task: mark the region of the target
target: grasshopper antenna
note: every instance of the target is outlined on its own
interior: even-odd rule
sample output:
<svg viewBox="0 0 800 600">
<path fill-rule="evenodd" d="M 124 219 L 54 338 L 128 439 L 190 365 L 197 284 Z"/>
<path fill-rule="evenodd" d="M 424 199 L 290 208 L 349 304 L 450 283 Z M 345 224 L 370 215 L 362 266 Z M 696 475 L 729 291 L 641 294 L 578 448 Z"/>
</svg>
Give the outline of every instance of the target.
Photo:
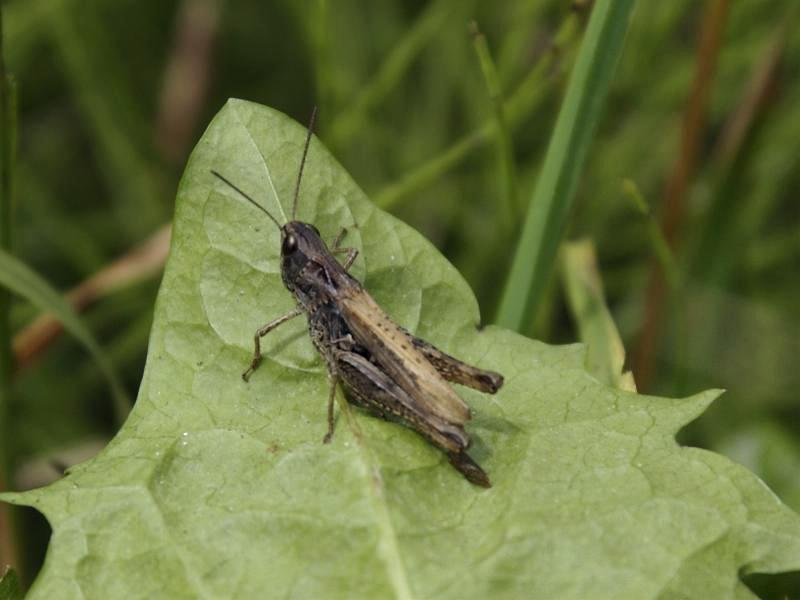
<svg viewBox="0 0 800 600">
<path fill-rule="evenodd" d="M 295 188 L 292 211 L 292 220 L 294 221 L 296 217 L 296 211 L 302 175 L 307 155 L 313 132 L 317 110 L 315 105 L 312 110 L 303 152 Z"/>
<path fill-rule="evenodd" d="M 252 204 L 267 215 L 275 224 L 279 230 L 282 230 L 281 226 L 272 214 L 247 194 L 234 184 L 218 172 L 211 169 L 211 173 L 230 187 Z"/>
</svg>

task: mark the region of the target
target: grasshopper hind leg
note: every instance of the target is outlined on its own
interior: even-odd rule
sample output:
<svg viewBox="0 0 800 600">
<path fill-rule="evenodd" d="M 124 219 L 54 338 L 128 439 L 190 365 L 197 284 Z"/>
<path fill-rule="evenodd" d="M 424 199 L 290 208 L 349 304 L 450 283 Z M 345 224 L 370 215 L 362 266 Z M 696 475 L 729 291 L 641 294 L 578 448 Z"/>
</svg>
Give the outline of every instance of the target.
<svg viewBox="0 0 800 600">
<path fill-rule="evenodd" d="M 462 361 L 443 352 L 427 341 L 417 337 L 407 331 L 403 330 L 410 339 L 415 348 L 420 351 L 442 377 L 449 382 L 456 383 L 486 393 L 495 394 L 502 386 L 504 382 L 503 376 L 498 373 L 478 368 Z"/>
<path fill-rule="evenodd" d="M 337 368 L 345 389 L 348 401 L 383 419 L 400 422 L 420 434 L 446 454 L 452 466 L 462 474 L 469 482 L 482 487 L 492 487 L 488 475 L 466 452 L 469 442 L 468 436 L 459 426 L 442 422 L 429 415 L 420 414 L 415 411 L 415 403 L 389 376 L 364 358 L 353 353 L 342 352 L 337 357 Z"/>
<path fill-rule="evenodd" d="M 464 451 L 457 452 L 447 451 L 447 455 L 451 465 L 455 468 L 472 484 L 487 488 L 492 487 L 488 476 L 484 470 Z"/>
<path fill-rule="evenodd" d="M 334 411 L 336 391 L 338 383 L 338 376 L 335 372 L 331 377 L 331 384 L 329 396 L 327 417 L 328 429 L 323 439 L 323 444 L 327 444 L 331 441 L 335 428 L 335 415 Z"/>
<path fill-rule="evenodd" d="M 327 416 L 328 429 L 323 439 L 323 444 L 328 444 L 332 439 L 335 429 L 335 398 L 337 388 L 340 382 L 340 378 L 337 372 L 331 372 L 331 383 L 328 403 Z M 358 396 L 352 393 L 347 387 L 343 387 L 345 398 L 348 402 L 365 410 L 375 417 L 388 420 L 386 413 L 378 409 L 374 406 L 360 400 Z"/>
</svg>

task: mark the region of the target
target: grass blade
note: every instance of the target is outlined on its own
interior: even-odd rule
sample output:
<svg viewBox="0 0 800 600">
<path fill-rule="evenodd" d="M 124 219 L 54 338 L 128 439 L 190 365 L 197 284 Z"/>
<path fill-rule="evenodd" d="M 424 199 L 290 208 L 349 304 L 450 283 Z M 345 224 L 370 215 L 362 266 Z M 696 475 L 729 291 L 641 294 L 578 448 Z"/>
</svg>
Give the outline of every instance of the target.
<svg viewBox="0 0 800 600">
<path fill-rule="evenodd" d="M 569 64 L 574 53 L 572 46 L 580 31 L 578 17 L 573 13 L 563 22 L 554 36 L 552 44 L 503 105 L 503 111 L 507 119 L 508 128 L 512 131 L 520 125 L 524 119 L 537 110 L 547 97 L 547 91 L 557 86 L 562 80 L 561 76 L 554 76 L 553 71 L 559 71 L 562 65 Z M 410 196 L 432 182 L 463 161 L 473 152 L 490 141 L 495 127 L 495 119 L 490 117 L 472 131 L 464 135 L 436 156 L 423 161 L 420 165 L 377 191 L 373 196 L 374 203 L 384 209 L 392 209 L 400 204 L 402 200 Z"/>
<path fill-rule="evenodd" d="M 41 309 L 53 313 L 63 324 L 66 330 L 82 343 L 95 360 L 106 378 L 112 391 L 115 415 L 119 424 L 125 419 L 131 404 L 118 377 L 106 355 L 92 334 L 58 292 L 36 273 L 23 263 L 5 251 L 0 251 L 0 285 L 25 298 Z"/>
<path fill-rule="evenodd" d="M 491 55 L 486 37 L 480 30 L 476 22 L 472 21 L 469 26 L 474 48 L 476 53 L 492 105 L 495 122 L 495 131 L 497 143 L 498 160 L 500 167 L 501 194 L 503 200 L 505 225 L 509 231 L 513 230 L 514 223 L 517 215 L 516 169 L 514 161 L 513 145 L 503 100 L 503 93 L 496 67 Z"/>
<path fill-rule="evenodd" d="M 631 373 L 623 371 L 625 360 L 625 349 L 615 323 L 607 305 L 597 262 L 595 247 L 592 241 L 588 240 L 565 243 L 563 250 L 561 274 L 570 311 L 579 333 L 579 338 L 587 347 L 586 369 L 603 382 L 616 388 L 636 392 L 636 386 Z"/>
<path fill-rule="evenodd" d="M 419 54 L 426 46 L 441 30 L 456 8 L 455 4 L 447 0 L 438 0 L 429 4 L 421 14 L 410 26 L 380 66 L 374 75 L 335 118 L 332 124 L 329 137 L 334 144 L 343 144 L 361 127 L 367 122 L 370 110 L 377 105 L 392 92 Z"/>
<path fill-rule="evenodd" d="M 531 198 L 527 216 L 501 301 L 497 319 L 498 324 L 520 332 L 533 318 L 541 302 L 546 285 L 550 277 L 581 169 L 622 49 L 625 34 L 634 2 L 630 0 L 599 0 L 593 8 L 587 31 L 581 45 L 576 62 L 546 155 L 544 165 Z"/>
</svg>

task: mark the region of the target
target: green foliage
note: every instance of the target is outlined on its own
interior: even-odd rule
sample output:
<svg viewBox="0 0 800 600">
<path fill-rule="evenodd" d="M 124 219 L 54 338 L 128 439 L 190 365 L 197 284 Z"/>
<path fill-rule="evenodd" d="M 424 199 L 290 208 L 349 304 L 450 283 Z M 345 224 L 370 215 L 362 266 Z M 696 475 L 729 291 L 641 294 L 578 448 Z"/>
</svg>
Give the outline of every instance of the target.
<svg viewBox="0 0 800 600">
<path fill-rule="evenodd" d="M 633 0 L 598 0 L 592 11 L 590 21 L 579 52 L 541 171 L 531 198 L 499 307 L 497 323 L 517 331 L 524 331 L 537 315 L 553 268 L 573 201 L 580 173 L 621 53 L 633 5 Z"/>
<path fill-rule="evenodd" d="M 464 279 L 421 235 L 374 207 L 316 139 L 310 149 L 297 217 L 315 223 L 329 240 L 342 225 L 351 228 L 346 242 L 361 250 L 353 271 L 397 321 L 452 353 L 506 374 L 507 384 L 495 398 L 460 389 L 474 409 L 475 456 L 489 471 L 495 486 L 487 491 L 470 485 L 415 433 L 343 406 L 333 444 L 321 445 L 328 381 L 300 320 L 291 322 L 266 338 L 267 358 L 247 385 L 238 376 L 250 357 L 253 329 L 293 306 L 278 273 L 278 232 L 271 222 L 210 175 L 211 168 L 221 171 L 276 214 L 287 214 L 304 135 L 303 128 L 280 113 L 236 99 L 224 106 L 196 147 L 179 187 L 172 251 L 158 299 L 147 364 L 136 406 L 120 433 L 101 454 L 49 487 L 4 498 L 42 510 L 54 527 L 50 552 L 30 597 L 261 597 L 646 598 L 747 598 L 738 572 L 800 569 L 800 521 L 752 474 L 717 454 L 676 445 L 674 433 L 705 410 L 716 391 L 678 400 L 642 396 L 605 386 L 584 371 L 584 351 L 578 346 L 552 347 L 492 326 L 478 333 L 478 307 Z"/>
<path fill-rule="evenodd" d="M 4 251 L 0 249 L 0 285 L 24 298 L 42 310 L 53 314 L 75 338 L 79 340 L 89 352 L 97 363 L 108 382 L 120 422 L 124 419 L 130 407 L 130 403 L 120 382 L 107 356 L 93 336 L 69 305 L 44 279 L 20 261 Z"/>
<path fill-rule="evenodd" d="M 15 571 L 9 568 L 0 578 L 0 600 L 21 600 L 23 596 L 19 583 L 19 580 Z"/>
<path fill-rule="evenodd" d="M 580 341 L 586 344 L 587 350 L 586 368 L 594 376 L 602 382 L 617 388 L 637 391 L 631 372 L 624 372 L 625 350 L 610 312 L 606 304 L 601 278 L 597 268 L 596 251 L 592 243 L 587 240 L 566 243 L 562 250 L 562 277 L 571 314 L 577 328 Z"/>
<path fill-rule="evenodd" d="M 516 185 L 520 201 L 532 198 L 591 12 L 598 2 L 547 0 L 511 2 L 362 2 L 210 1 L 8 0 L 2 3 L 4 53 L 8 69 L 18 83 L 19 123 L 12 212 L 1 217 L 11 231 L 12 253 L 58 290 L 69 290 L 135 247 L 172 217 L 175 192 L 187 155 L 209 121 L 231 95 L 256 100 L 305 121 L 313 104 L 320 105 L 319 136 L 375 204 L 397 215 L 432 242 L 468 281 L 486 318 L 495 316 L 518 235 L 507 227 L 505 194 Z M 649 393 L 680 398 L 708 388 L 726 388 L 726 394 L 679 434 L 682 441 L 720 452 L 755 471 L 788 505 L 800 510 L 796 471 L 800 459 L 799 354 L 800 250 L 796 193 L 800 180 L 800 91 L 796 1 L 780 0 L 765 8 L 757 2 L 731 2 L 709 88 L 707 126 L 699 133 L 698 167 L 685 197 L 685 214 L 670 261 L 680 291 L 667 298 Z M 682 150 L 678 136 L 698 63 L 697 38 L 706 29 L 704 2 L 636 2 L 618 67 L 579 177 L 565 232 L 552 237 L 592 240 L 608 309 L 630 360 L 635 358 L 648 296 L 644 293 L 658 246 L 650 232 L 663 217 L 665 185 Z M 107 383 L 100 367 L 72 335 L 53 340 L 35 364 L 15 369 L 0 408 L 0 443 L 8 450 L 10 485 L 22 489 L 32 464 L 65 465 L 64 450 L 87 447 L 118 432 Z M 156 279 L 122 287 L 83 310 L 80 319 L 101 345 L 130 396 L 139 389 L 158 283 Z M 560 285 L 545 288 L 533 337 L 555 343 L 588 340 L 590 365 L 606 368 L 604 319 L 568 319 L 573 306 Z M 43 519 L 33 526 L 24 518 L 16 538 L 23 586 L 35 577 L 49 540 Z M 764 575 L 743 578 L 761 598 L 798 597 L 800 578 Z M 499 81 L 489 91 L 467 27 L 474 20 L 484 35 Z M 15 335 L 34 321 L 38 308 L 13 296 L 9 323 Z M 507 120 L 514 165 L 499 164 L 495 122 L 500 107 Z M 625 179 L 633 180 L 652 209 L 652 220 L 636 214 L 620 188 Z M 165 119 L 162 111 L 169 89 L 178 90 L 178 119 Z M 248 316 L 248 328 L 275 313 L 263 305 Z M 525 208 L 518 203 L 512 221 L 522 225 Z M 600 335 L 592 342 L 587 328 L 595 324 Z M 0 135 L 11 141 L 12 127 L 3 127 Z M 191 62 L 176 61 L 188 47 Z M 485 397 L 470 397 L 479 411 Z M 178 121 L 186 136 L 173 136 Z M 165 85 L 174 76 L 181 86 Z"/>
</svg>

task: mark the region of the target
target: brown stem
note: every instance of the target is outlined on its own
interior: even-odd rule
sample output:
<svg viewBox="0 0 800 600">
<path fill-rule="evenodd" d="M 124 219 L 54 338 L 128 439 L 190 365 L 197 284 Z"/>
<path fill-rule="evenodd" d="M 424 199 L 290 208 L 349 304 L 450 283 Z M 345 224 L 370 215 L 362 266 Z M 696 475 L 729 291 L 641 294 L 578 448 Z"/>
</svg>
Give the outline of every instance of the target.
<svg viewBox="0 0 800 600">
<path fill-rule="evenodd" d="M 76 312 L 80 312 L 97 300 L 123 287 L 153 276 L 163 268 L 168 252 L 172 226 L 168 224 L 161 228 L 149 238 L 66 293 L 65 297 Z M 20 370 L 32 365 L 37 358 L 57 337 L 63 330 L 61 323 L 50 314 L 42 314 L 14 337 L 13 346 L 16 368 Z"/>
<path fill-rule="evenodd" d="M 189 149 L 199 116 L 207 98 L 211 71 L 210 66 L 214 44 L 218 28 L 220 7 L 218 0 L 184 0 L 179 8 L 172 50 L 165 69 L 156 128 L 156 144 L 164 158 L 173 163 L 181 163 Z"/>
<path fill-rule="evenodd" d="M 737 106 L 727 119 L 713 153 L 714 157 L 713 162 L 718 166 L 724 168 L 730 167 L 741 150 L 748 134 L 752 129 L 756 118 L 775 90 L 775 82 L 779 66 L 786 47 L 787 37 L 790 30 L 790 23 L 794 23 L 789 14 L 781 23 L 770 37 L 771 41 L 755 65 Z"/>
<path fill-rule="evenodd" d="M 696 69 L 690 94 L 683 114 L 679 152 L 666 183 L 663 197 L 662 226 L 666 238 L 674 250 L 677 242 L 677 235 L 684 221 L 686 192 L 698 166 L 698 155 L 705 128 L 709 96 L 712 88 L 712 82 L 731 0 L 709 0 L 703 19 L 697 51 Z M 633 370 L 640 389 L 646 390 L 653 377 L 655 353 L 663 317 L 666 286 L 663 272 L 657 262 L 653 261 L 651 268 L 650 282 L 647 290 L 644 321 L 633 363 Z"/>
</svg>

